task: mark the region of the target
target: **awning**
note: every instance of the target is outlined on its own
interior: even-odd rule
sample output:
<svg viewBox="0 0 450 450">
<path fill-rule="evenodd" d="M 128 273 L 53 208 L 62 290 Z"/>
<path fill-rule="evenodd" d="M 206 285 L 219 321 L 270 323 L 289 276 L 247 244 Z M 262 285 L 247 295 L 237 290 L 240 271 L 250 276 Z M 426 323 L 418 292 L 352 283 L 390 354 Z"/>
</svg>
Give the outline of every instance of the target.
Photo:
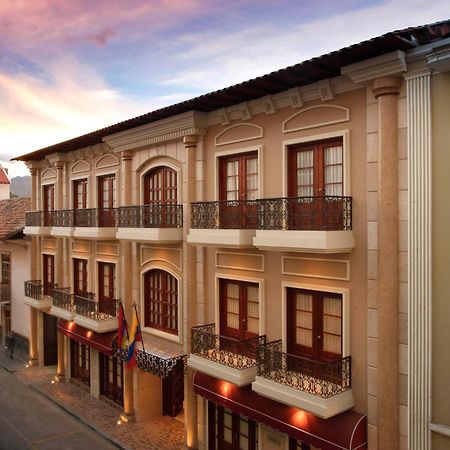
<svg viewBox="0 0 450 450">
<path fill-rule="evenodd" d="M 59 332 L 76 341 L 89 346 L 107 355 L 112 356 L 112 341 L 117 337 L 117 331 L 102 333 L 97 333 L 83 327 L 72 322 L 61 319 L 58 319 L 58 323 L 57 327 Z"/>
<path fill-rule="evenodd" d="M 324 450 L 348 450 L 365 449 L 367 445 L 367 417 L 354 411 L 348 411 L 328 419 L 323 419 L 300 409 L 288 406 L 259 395 L 252 390 L 250 385 L 242 387 L 214 378 L 197 371 L 194 378 L 194 392 L 211 401 L 258 422 L 266 425 L 294 438 Z"/>
</svg>

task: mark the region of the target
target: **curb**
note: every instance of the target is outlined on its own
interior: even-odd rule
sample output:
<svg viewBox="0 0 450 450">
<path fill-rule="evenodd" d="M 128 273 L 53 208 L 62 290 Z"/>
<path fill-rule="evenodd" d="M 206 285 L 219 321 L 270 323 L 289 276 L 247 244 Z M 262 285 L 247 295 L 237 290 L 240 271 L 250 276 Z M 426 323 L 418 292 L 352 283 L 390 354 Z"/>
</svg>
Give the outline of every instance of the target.
<svg viewBox="0 0 450 450">
<path fill-rule="evenodd" d="M 53 403 L 76 419 L 83 424 L 98 434 L 118 448 L 122 450 L 131 450 L 131 448 L 127 447 L 122 444 L 115 438 L 100 429 L 88 421 L 82 416 L 73 410 L 51 396 L 41 389 L 38 385 L 29 384 L 28 387 L 45 398 L 49 400 Z"/>
</svg>

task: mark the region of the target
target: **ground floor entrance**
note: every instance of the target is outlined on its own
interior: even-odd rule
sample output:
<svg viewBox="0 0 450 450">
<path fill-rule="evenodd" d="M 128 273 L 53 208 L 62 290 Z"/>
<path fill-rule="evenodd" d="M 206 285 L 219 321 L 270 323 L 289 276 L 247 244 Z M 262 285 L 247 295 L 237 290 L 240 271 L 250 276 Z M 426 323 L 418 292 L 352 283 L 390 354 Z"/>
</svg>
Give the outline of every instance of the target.
<svg viewBox="0 0 450 450">
<path fill-rule="evenodd" d="M 89 346 L 85 345 L 71 339 L 70 344 L 70 349 L 71 375 L 71 379 L 78 381 L 87 386 L 90 386 L 90 351 Z"/>
<path fill-rule="evenodd" d="M 123 405 L 123 361 L 120 359 L 106 354 L 100 353 L 100 394 L 110 399 L 116 403 Z"/>
<path fill-rule="evenodd" d="M 44 354 L 44 365 L 55 365 L 57 362 L 57 318 L 48 314 L 43 313 L 43 320 Z"/>
</svg>

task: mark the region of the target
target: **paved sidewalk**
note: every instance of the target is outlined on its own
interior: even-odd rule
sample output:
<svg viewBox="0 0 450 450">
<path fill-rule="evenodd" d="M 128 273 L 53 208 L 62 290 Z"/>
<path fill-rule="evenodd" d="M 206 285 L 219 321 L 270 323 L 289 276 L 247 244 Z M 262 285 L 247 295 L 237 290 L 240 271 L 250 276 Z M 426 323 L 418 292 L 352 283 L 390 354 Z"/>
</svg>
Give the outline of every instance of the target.
<svg viewBox="0 0 450 450">
<path fill-rule="evenodd" d="M 140 423 L 123 423 L 118 425 L 120 410 L 106 402 L 95 398 L 81 388 L 69 383 L 56 381 L 55 367 L 41 366 L 26 367 L 27 363 L 18 359 L 10 360 L 0 349 L 0 366 L 12 373 L 22 382 L 51 400 L 84 423 L 122 448 L 137 450 L 179 450 L 184 448 L 184 426 L 180 421 L 166 416 L 158 417 Z"/>
</svg>

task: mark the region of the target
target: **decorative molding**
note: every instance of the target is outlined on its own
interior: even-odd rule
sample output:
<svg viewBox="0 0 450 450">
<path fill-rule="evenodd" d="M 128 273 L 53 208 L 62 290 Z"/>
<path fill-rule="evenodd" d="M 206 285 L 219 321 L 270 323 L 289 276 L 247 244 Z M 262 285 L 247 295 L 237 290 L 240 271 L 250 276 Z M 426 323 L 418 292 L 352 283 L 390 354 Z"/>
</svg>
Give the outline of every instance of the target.
<svg viewBox="0 0 450 450">
<path fill-rule="evenodd" d="M 111 167 L 115 166 L 119 164 L 119 158 L 116 156 L 112 154 L 107 154 L 102 156 L 96 161 L 95 166 L 97 168 L 104 168 Z"/>
<path fill-rule="evenodd" d="M 408 282 L 408 362 L 409 448 L 413 450 L 431 450 L 431 435 L 429 425 L 431 421 L 431 371 L 432 363 L 431 359 L 432 347 L 431 337 L 432 317 L 432 224 L 431 219 L 432 207 L 431 104 L 431 92 L 430 71 L 411 74 L 406 77 L 408 134 Z"/>
<path fill-rule="evenodd" d="M 45 180 L 56 178 L 57 173 L 56 172 L 53 168 L 47 168 L 42 172 L 41 177 L 44 181 Z"/>
<path fill-rule="evenodd" d="M 225 126 L 230 124 L 230 120 L 227 113 L 226 108 L 223 108 L 218 111 L 220 122 L 221 125 Z"/>
<path fill-rule="evenodd" d="M 317 278 L 335 280 L 350 281 L 350 261 L 346 260 L 330 259 L 316 258 L 298 257 L 282 256 L 281 271 L 283 275 L 289 275 L 306 277 L 311 278 Z M 315 264 L 311 272 L 289 271 L 286 266 L 288 261 L 303 261 L 307 264 L 314 264 L 317 262 L 324 265 L 340 265 L 344 267 L 345 275 L 341 276 L 335 276 L 328 274 L 324 272 L 320 274 L 320 269 Z"/>
<path fill-rule="evenodd" d="M 181 272 L 182 270 L 182 253 L 181 249 L 177 248 L 163 247 L 148 247 L 142 245 L 140 248 L 140 266 L 142 271 L 146 271 L 148 269 L 144 269 L 146 265 L 156 262 L 162 262 L 167 264 L 175 268 Z M 166 255 L 162 255 L 163 252 L 166 252 Z"/>
<path fill-rule="evenodd" d="M 436 433 L 440 434 L 444 436 L 450 437 L 450 427 L 440 424 L 430 423 L 430 430 Z"/>
<path fill-rule="evenodd" d="M 205 134 L 206 122 L 206 116 L 203 112 L 193 111 L 188 112 L 130 129 L 104 137 L 103 139 L 116 153 L 122 151 L 135 149 L 181 138 L 191 135 L 201 135 Z"/>
<path fill-rule="evenodd" d="M 317 87 L 322 101 L 329 101 L 334 99 L 334 96 L 329 79 L 324 79 L 326 80 L 322 80 L 317 83 Z"/>
<path fill-rule="evenodd" d="M 96 254 L 99 255 L 115 256 L 119 256 L 119 246 L 118 244 L 114 244 L 98 243 L 97 241 L 96 246 Z"/>
<path fill-rule="evenodd" d="M 393 75 L 398 75 L 407 71 L 406 54 L 402 51 L 399 50 L 389 53 L 363 61 L 346 66 L 341 68 L 341 73 L 349 78 L 356 83 L 362 83 L 370 81 L 377 78 Z"/>
<path fill-rule="evenodd" d="M 253 117 L 250 110 L 248 102 L 244 102 L 238 105 L 240 114 L 242 120 L 249 120 Z"/>
<path fill-rule="evenodd" d="M 282 124 L 282 131 L 285 133 L 304 130 L 334 124 L 346 122 L 350 120 L 350 112 L 349 108 L 337 105 L 318 105 L 305 108 L 287 118 Z M 322 110 L 320 116 L 321 117 L 320 122 L 314 122 L 314 117 L 307 117 L 313 113 L 312 116 L 318 110 Z M 289 126 L 297 117 L 297 122 L 291 129 Z M 298 119 L 301 117 L 300 122 Z"/>
<path fill-rule="evenodd" d="M 72 165 L 71 169 L 71 173 L 78 173 L 90 171 L 91 167 L 90 163 L 87 161 L 83 160 L 79 160 Z"/>
<path fill-rule="evenodd" d="M 263 137 L 263 128 L 257 125 L 249 123 L 240 123 L 238 124 L 232 125 L 227 128 L 218 134 L 215 138 L 215 145 L 216 147 L 229 144 L 248 141 L 251 140 L 261 138 Z M 226 134 L 230 132 L 230 130 L 236 131 L 239 127 L 242 131 L 246 130 L 250 131 L 255 131 L 255 135 L 251 135 L 241 138 L 234 138 L 232 137 L 228 140 L 220 141 L 221 136 L 222 137 L 226 138 Z"/>
<path fill-rule="evenodd" d="M 260 272 L 265 272 L 265 260 L 264 255 L 257 254 L 251 253 L 246 253 L 228 252 L 216 251 L 215 256 L 215 264 L 217 268 L 240 270 Z M 231 264 L 233 265 L 227 264 L 220 264 L 219 259 L 221 255 L 226 256 L 249 257 L 259 259 L 260 263 L 259 268 L 249 268 L 247 264 Z"/>
<path fill-rule="evenodd" d="M 267 115 L 271 115 L 276 113 L 277 111 L 274 105 L 271 94 L 262 98 L 263 103 L 266 116 Z"/>
<path fill-rule="evenodd" d="M 288 91 L 287 91 L 289 96 L 291 107 L 295 109 L 303 106 L 303 103 L 300 88 L 296 87 L 297 88 L 293 88 Z"/>
</svg>

